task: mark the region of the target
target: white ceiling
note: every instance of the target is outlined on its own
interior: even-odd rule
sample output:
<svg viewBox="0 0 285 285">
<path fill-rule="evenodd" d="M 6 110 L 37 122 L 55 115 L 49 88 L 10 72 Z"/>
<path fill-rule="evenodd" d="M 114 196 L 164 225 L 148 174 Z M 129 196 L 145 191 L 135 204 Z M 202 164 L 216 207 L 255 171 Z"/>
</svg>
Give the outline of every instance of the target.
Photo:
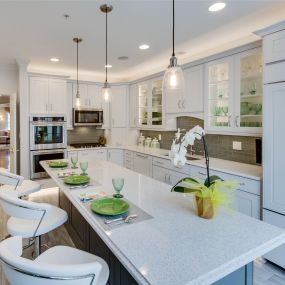
<svg viewBox="0 0 285 285">
<path fill-rule="evenodd" d="M 2 37 L 0 48 L 0 63 L 11 63 L 17 58 L 30 60 L 29 71 L 50 72 L 74 76 L 76 65 L 76 46 L 71 39 L 76 36 L 82 37 L 83 41 L 80 45 L 80 78 L 101 81 L 104 75 L 105 54 L 104 47 L 105 19 L 103 14 L 99 11 L 99 6 L 105 2 L 97 0 L 89 1 L 43 1 L 0 1 L 0 29 Z M 226 0 L 227 5 L 225 9 L 216 13 L 209 13 L 208 8 L 215 0 L 176 0 L 176 52 L 187 52 L 177 57 L 181 64 L 204 56 L 246 43 L 259 39 L 251 33 L 285 18 L 285 0 Z M 107 2 L 114 6 L 114 10 L 109 16 L 109 63 L 114 66 L 109 71 L 111 81 L 122 81 L 135 79 L 152 73 L 161 71 L 167 66 L 171 52 L 171 46 L 172 0 L 112 0 Z M 151 46 L 149 50 L 142 51 L 137 48 L 142 43 L 147 43 Z M 52 63 L 48 60 L 52 57 L 60 57 L 60 63 Z M 129 56 L 129 61 L 118 61 L 117 56 Z M 63 14 L 70 14 L 69 20 L 64 19 Z"/>
</svg>

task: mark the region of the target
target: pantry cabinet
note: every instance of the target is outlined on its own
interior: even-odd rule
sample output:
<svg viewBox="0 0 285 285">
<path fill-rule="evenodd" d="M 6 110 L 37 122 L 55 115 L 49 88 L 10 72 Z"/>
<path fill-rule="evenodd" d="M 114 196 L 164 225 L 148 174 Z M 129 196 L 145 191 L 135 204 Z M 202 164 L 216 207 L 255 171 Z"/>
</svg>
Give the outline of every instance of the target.
<svg viewBox="0 0 285 285">
<path fill-rule="evenodd" d="M 66 80 L 60 79 L 51 78 L 43 77 L 37 77 L 31 76 L 29 82 L 29 88 L 30 114 L 43 114 L 66 115 Z"/>
<path fill-rule="evenodd" d="M 210 62 L 206 64 L 205 73 L 206 84 L 205 89 L 205 129 L 209 132 L 229 134 L 228 133 L 252 134 L 259 135 L 262 133 L 262 98 L 263 90 L 262 86 L 263 82 L 262 54 L 260 48 L 256 48 L 251 50 Z"/>
</svg>

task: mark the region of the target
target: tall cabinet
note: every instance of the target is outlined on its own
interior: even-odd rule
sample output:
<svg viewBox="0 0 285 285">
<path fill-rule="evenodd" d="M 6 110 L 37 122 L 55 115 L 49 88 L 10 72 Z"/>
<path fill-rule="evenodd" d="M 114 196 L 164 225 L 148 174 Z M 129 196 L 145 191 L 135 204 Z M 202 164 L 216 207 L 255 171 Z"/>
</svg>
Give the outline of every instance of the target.
<svg viewBox="0 0 285 285">
<path fill-rule="evenodd" d="M 234 133 L 253 134 L 260 135 L 262 132 L 262 106 L 263 84 L 263 72 L 262 53 L 261 48 L 257 48 L 211 62 L 206 64 L 205 73 L 206 80 L 205 93 L 206 98 L 205 103 L 205 127 L 207 131 L 221 133 Z"/>
<path fill-rule="evenodd" d="M 284 72 L 285 56 L 285 20 L 280 26 L 276 25 L 256 33 L 264 37 L 264 50 L 263 54 L 265 66 L 264 88 L 263 109 L 263 191 L 263 220 L 274 225 L 285 229 L 285 203 L 284 178 L 284 168 L 285 150 L 283 144 L 285 140 L 284 108 L 285 104 L 285 76 Z M 285 245 L 280 247 L 265 255 L 266 258 L 284 268 L 285 268 Z"/>
</svg>

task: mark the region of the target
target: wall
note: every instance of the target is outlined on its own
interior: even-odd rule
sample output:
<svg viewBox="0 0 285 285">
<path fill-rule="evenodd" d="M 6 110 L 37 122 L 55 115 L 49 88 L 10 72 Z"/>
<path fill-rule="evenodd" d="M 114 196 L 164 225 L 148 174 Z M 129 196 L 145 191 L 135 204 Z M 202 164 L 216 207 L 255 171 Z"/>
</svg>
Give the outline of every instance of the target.
<svg viewBox="0 0 285 285">
<path fill-rule="evenodd" d="M 226 135 L 222 135 L 206 134 L 206 138 L 210 157 L 224 159 L 239 162 L 251 164 L 256 164 L 256 148 L 255 143 L 256 137 L 234 136 Z M 170 149 L 174 136 L 175 132 L 168 132 L 146 131 L 141 131 L 145 136 L 158 137 L 158 133 L 162 135 L 161 148 Z M 203 120 L 191 117 L 178 117 L 177 120 L 177 128 L 188 130 L 197 125 L 204 127 L 204 122 Z M 203 154 L 203 146 L 201 141 L 196 141 L 193 147 L 195 154 Z M 242 150 L 240 151 L 232 149 L 232 141 L 238 141 L 242 142 Z"/>
<path fill-rule="evenodd" d="M 104 136 L 104 130 L 97 129 L 94 127 L 76 127 L 72 130 L 68 130 L 67 133 L 67 142 L 68 144 L 81 143 L 94 143 L 99 141 L 99 137 L 102 136 Z"/>
<path fill-rule="evenodd" d="M 9 95 L 15 93 L 17 93 L 18 89 L 18 69 L 16 65 L 10 65 L 0 64 L 0 94 Z"/>
</svg>

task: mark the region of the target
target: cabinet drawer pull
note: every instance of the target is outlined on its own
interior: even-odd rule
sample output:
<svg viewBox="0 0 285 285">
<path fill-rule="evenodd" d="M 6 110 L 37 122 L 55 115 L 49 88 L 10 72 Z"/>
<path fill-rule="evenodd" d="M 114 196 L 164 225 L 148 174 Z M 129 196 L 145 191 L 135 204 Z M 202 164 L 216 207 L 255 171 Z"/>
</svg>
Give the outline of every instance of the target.
<svg viewBox="0 0 285 285">
<path fill-rule="evenodd" d="M 160 165 L 164 165 L 164 163 L 160 161 L 156 161 L 156 163 Z"/>
<path fill-rule="evenodd" d="M 242 182 L 238 184 L 241 186 L 245 186 L 245 184 L 246 183 Z"/>
<path fill-rule="evenodd" d="M 201 175 L 206 176 L 206 174 L 202 172 L 199 171 L 198 173 Z"/>
</svg>

